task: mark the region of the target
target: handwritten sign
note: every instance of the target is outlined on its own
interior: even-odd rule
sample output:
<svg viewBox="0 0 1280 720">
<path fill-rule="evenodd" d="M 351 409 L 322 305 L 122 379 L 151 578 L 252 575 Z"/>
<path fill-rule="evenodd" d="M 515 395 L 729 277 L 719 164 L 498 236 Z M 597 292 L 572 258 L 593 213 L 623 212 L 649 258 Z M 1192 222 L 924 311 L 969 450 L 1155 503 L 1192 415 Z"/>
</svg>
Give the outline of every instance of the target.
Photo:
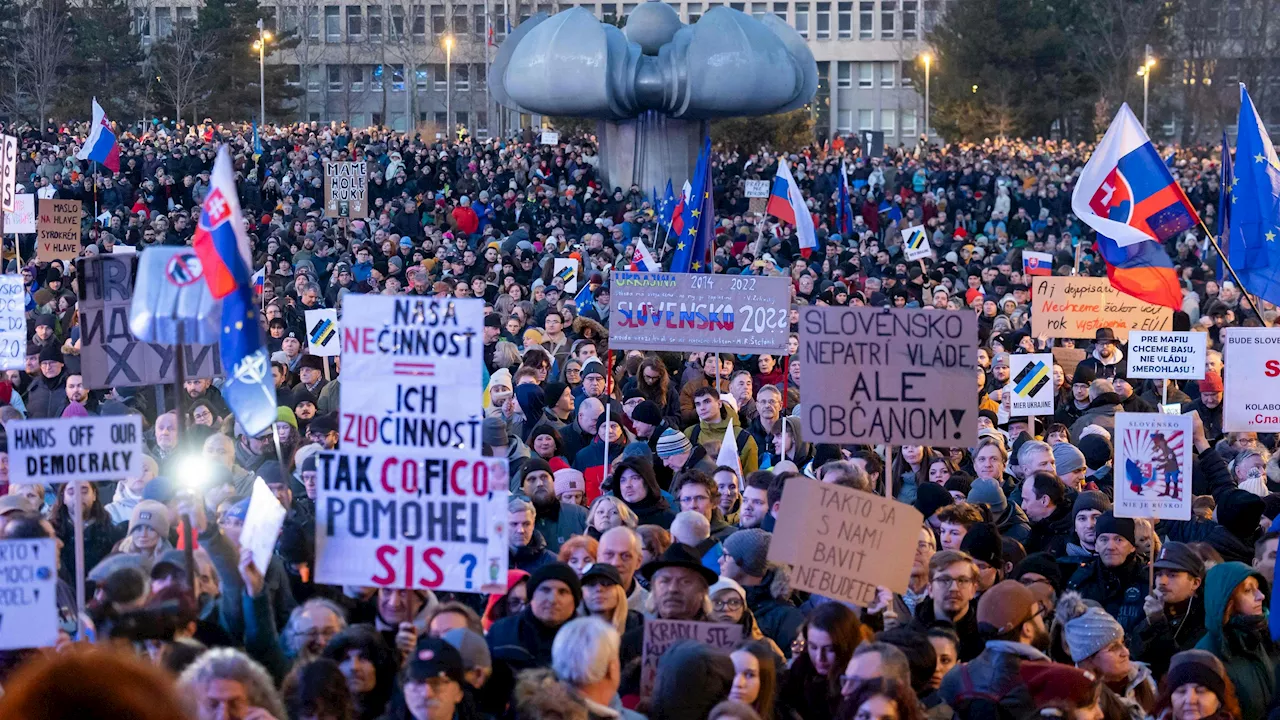
<svg viewBox="0 0 1280 720">
<path fill-rule="evenodd" d="M 558 145 L 560 135 L 558 131 L 542 130 L 540 137 L 540 141 L 542 145 Z"/>
<path fill-rule="evenodd" d="M 779 277 L 668 273 L 614 272 L 611 276 L 610 327 L 609 348 L 617 350 L 717 351 L 782 354 L 787 351 L 791 289 L 789 278 Z"/>
<path fill-rule="evenodd" d="M 683 640 L 696 641 L 729 653 L 742 639 L 742 626 L 735 624 L 662 619 L 654 617 L 645 619 L 644 627 L 641 666 L 641 697 L 652 697 L 656 681 L 658 665 L 662 657 L 670 647 Z"/>
<path fill-rule="evenodd" d="M 0 650 L 8 650 L 54 646 L 58 638 L 59 618 L 57 603 L 57 549 L 55 539 L 16 539 L 0 541 L 0 576 L 4 581 L 0 586 Z"/>
<path fill-rule="evenodd" d="M 1052 415 L 1054 411 L 1054 395 L 1053 372 L 1054 358 L 1051 353 L 1010 355 L 1011 382 L 1008 388 L 1010 400 L 1009 414 L 1018 417 Z"/>
<path fill-rule="evenodd" d="M 974 382 L 978 324 L 973 312 L 852 307 L 803 307 L 800 312 L 800 352 L 805 378 L 801 391 L 806 441 L 828 443 L 887 444 L 917 444 L 947 446 L 971 446 L 977 442 L 977 415 Z"/>
<path fill-rule="evenodd" d="M 916 541 L 923 522 L 923 515 L 912 506 L 872 494 L 797 476 L 786 483 L 782 497 L 782 510 L 775 527 L 768 555 L 768 560 L 791 565 L 791 586 L 864 607 L 873 604 L 879 585 L 901 594 L 907 590 Z"/>
<path fill-rule="evenodd" d="M 1093 338 L 1099 328 L 1112 328 L 1120 342 L 1126 342 L 1130 331 L 1168 331 L 1172 329 L 1172 312 L 1171 308 L 1150 304 L 1116 290 L 1106 278 L 1074 276 L 1062 277 L 1043 276 L 1035 278 L 1032 287 L 1032 335 L 1053 338 Z"/>
<path fill-rule="evenodd" d="M 356 162 L 326 162 L 324 180 L 325 217 L 364 218 L 368 216 L 368 164 L 364 161 Z"/>
<path fill-rule="evenodd" d="M 1117 517 L 1190 520 L 1192 495 L 1191 487 L 1193 420 L 1190 415 L 1175 415 L 1159 413 L 1118 413 L 1115 418 L 1115 495 L 1114 510 Z"/>
<path fill-rule="evenodd" d="M 25 294 L 21 275 L 0 275 L 0 370 L 21 369 L 25 366 L 26 331 L 25 308 Z"/>
<path fill-rule="evenodd" d="M 82 205 L 80 200 L 40 199 L 38 203 L 37 244 L 37 256 L 40 261 L 47 262 L 55 260 L 70 261 L 76 258 L 81 249 L 81 224 Z"/>
<path fill-rule="evenodd" d="M 9 213 L 16 211 L 16 189 L 17 169 L 18 139 L 13 136 L 0 134 L 0 212 Z"/>
<path fill-rule="evenodd" d="M 1144 378 L 1161 378 L 1177 380 L 1193 379 L 1197 380 L 1205 378 L 1207 333 L 1199 332 L 1135 332 L 1130 333 L 1128 349 L 1128 377 L 1137 379 Z"/>
<path fill-rule="evenodd" d="M 768 198 L 770 191 L 770 182 L 767 180 L 744 180 L 744 197 L 752 199 L 759 198 Z"/>
<path fill-rule="evenodd" d="M 1224 345 L 1224 361 L 1231 370 L 1224 375 L 1223 430 L 1227 432 L 1280 432 L 1280 330 L 1273 328 L 1232 328 L 1224 328 L 1221 335 Z"/>
<path fill-rule="evenodd" d="M 35 233 L 37 229 L 36 214 L 36 200 L 34 194 L 17 194 L 15 198 L 15 210 L 0 212 L 0 234 L 20 234 Z"/>
<path fill-rule="evenodd" d="M 14 420 L 7 424 L 10 464 L 10 481 L 14 483 L 60 483 L 72 480 L 99 481 L 117 480 L 142 474 L 142 433 L 141 420 L 137 415 L 123 416 Z"/>
</svg>

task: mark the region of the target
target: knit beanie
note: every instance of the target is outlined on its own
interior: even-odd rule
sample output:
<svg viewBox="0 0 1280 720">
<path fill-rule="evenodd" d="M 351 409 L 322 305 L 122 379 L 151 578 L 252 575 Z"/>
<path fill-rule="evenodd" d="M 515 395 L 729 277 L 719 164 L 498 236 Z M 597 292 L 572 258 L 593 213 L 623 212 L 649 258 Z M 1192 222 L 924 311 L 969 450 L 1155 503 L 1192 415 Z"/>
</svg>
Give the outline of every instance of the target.
<svg viewBox="0 0 1280 720">
<path fill-rule="evenodd" d="M 918 486 L 914 507 L 927 519 L 931 517 L 940 509 L 954 503 L 954 500 L 947 489 L 934 483 L 925 483 Z"/>
<path fill-rule="evenodd" d="M 762 577 L 766 574 L 768 565 L 767 557 L 771 540 L 771 533 L 758 528 L 751 528 L 738 531 L 730 535 L 722 541 L 723 547 L 726 554 L 730 555 L 742 570 L 752 576 Z"/>
<path fill-rule="evenodd" d="M 995 479 L 983 478 L 974 481 L 967 497 L 968 502 L 975 504 L 987 504 L 991 509 L 993 517 L 998 518 L 1007 510 L 1007 500 L 999 483 Z"/>
<path fill-rule="evenodd" d="M 1102 435 L 1093 434 L 1085 436 L 1078 441 L 1078 448 L 1085 457 L 1086 465 L 1091 471 L 1100 469 L 1113 459 L 1113 449 L 1110 440 Z"/>
<path fill-rule="evenodd" d="M 500 416 L 486 416 L 482 422 L 482 439 L 483 443 L 492 447 L 499 447 L 508 445 L 508 436 L 506 423 Z"/>
<path fill-rule="evenodd" d="M 1136 547 L 1136 533 L 1134 521 L 1130 518 L 1117 518 L 1112 511 L 1107 511 L 1098 518 L 1096 526 L 1096 536 L 1099 537 L 1104 534 L 1116 534 L 1123 537 Z"/>
<path fill-rule="evenodd" d="M 662 420 L 661 410 L 656 404 L 649 400 L 644 400 L 635 407 L 632 412 L 632 420 L 655 426 L 660 424 Z"/>
<path fill-rule="evenodd" d="M 1117 640 L 1124 639 L 1124 631 L 1121 625 L 1103 609 L 1091 606 L 1083 614 L 1065 623 L 1064 634 L 1073 662 L 1078 663 L 1093 656 Z"/>
<path fill-rule="evenodd" d="M 1249 491 L 1236 488 L 1227 492 L 1219 499 L 1216 514 L 1217 522 L 1239 539 L 1251 539 L 1257 530 L 1265 508 L 1263 500 Z"/>
<path fill-rule="evenodd" d="M 960 550 L 967 553 L 976 560 L 982 561 L 995 568 L 1003 568 L 1003 558 L 1002 539 L 995 525 L 991 523 L 977 523 L 971 526 L 961 542 Z"/>
<path fill-rule="evenodd" d="M 576 491 L 585 492 L 585 480 L 582 472 L 572 468 L 564 468 L 553 472 L 554 482 L 554 492 L 557 497 L 563 494 Z"/>
<path fill-rule="evenodd" d="M 131 535 L 137 527 L 142 526 L 149 527 L 157 532 L 163 540 L 168 538 L 170 527 L 170 520 L 167 507 L 162 503 L 152 500 L 141 500 L 134 508 L 130 518 L 129 529 Z"/>
<path fill-rule="evenodd" d="M 663 432 L 658 441 L 656 451 L 659 458 L 666 458 L 692 451 L 693 447 L 692 444 L 684 434 L 674 429 L 669 428 Z"/>
<path fill-rule="evenodd" d="M 1073 518 L 1080 512 L 1084 510 L 1094 510 L 1105 513 L 1112 510 L 1112 504 L 1105 494 L 1100 491 L 1084 491 L 1078 493 L 1075 501 L 1072 507 L 1072 516 Z"/>
<path fill-rule="evenodd" d="M 1174 655 L 1166 677 L 1167 687 L 1172 691 L 1186 684 L 1197 684 L 1209 689 L 1217 695 L 1220 702 L 1226 699 L 1226 682 L 1220 659 L 1204 650 L 1189 650 Z"/>
<path fill-rule="evenodd" d="M 584 380 L 590 375 L 597 374 L 603 377 L 606 375 L 604 365 L 598 359 L 592 358 L 587 361 L 582 367 L 581 372 L 581 376 Z"/>
<path fill-rule="evenodd" d="M 1057 474 L 1061 477 L 1067 474 L 1086 467 L 1086 460 L 1082 452 L 1072 444 L 1065 442 L 1054 445 L 1052 451 Z"/>
<path fill-rule="evenodd" d="M 574 597 L 575 605 L 580 605 L 582 601 L 582 591 L 579 576 L 567 563 L 554 562 L 543 566 L 534 572 L 530 577 L 528 584 L 528 596 L 532 598 L 539 585 L 548 580 L 558 580 L 565 583 L 569 588 Z"/>
<path fill-rule="evenodd" d="M 1009 578 L 1015 580 L 1021 580 L 1026 574 L 1034 574 L 1044 577 L 1056 592 L 1061 592 L 1063 585 L 1063 579 L 1061 570 L 1056 560 L 1049 552 L 1036 552 L 1028 555 L 1015 566 Z"/>
</svg>

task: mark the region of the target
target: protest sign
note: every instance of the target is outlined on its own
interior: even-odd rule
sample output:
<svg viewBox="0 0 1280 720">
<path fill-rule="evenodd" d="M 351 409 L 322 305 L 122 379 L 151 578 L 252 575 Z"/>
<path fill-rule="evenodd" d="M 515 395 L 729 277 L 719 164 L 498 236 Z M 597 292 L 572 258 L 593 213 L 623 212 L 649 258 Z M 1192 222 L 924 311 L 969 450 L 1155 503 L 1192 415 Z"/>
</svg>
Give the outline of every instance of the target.
<svg viewBox="0 0 1280 720">
<path fill-rule="evenodd" d="M 39 261 L 46 262 L 57 260 L 68 262 L 76 258 L 81 249 L 81 219 L 82 205 L 80 200 L 40 199 L 38 203 L 37 244 L 37 257 Z"/>
<path fill-rule="evenodd" d="M 256 568 L 265 574 L 273 554 L 277 539 L 286 516 L 287 512 L 260 476 L 256 477 L 253 484 L 249 507 L 245 516 L 240 536 L 240 547 L 251 553 Z"/>
<path fill-rule="evenodd" d="M 1223 416 L 1223 431 L 1228 432 L 1280 432 L 1280 328 L 1245 328 L 1229 327 L 1222 330 L 1224 361 L 1231 370 L 1224 377 Z"/>
<path fill-rule="evenodd" d="M 558 131 L 544 130 L 541 133 L 540 141 L 542 145 L 549 145 L 553 146 L 558 144 L 560 135 Z"/>
<path fill-rule="evenodd" d="M 906 591 L 923 515 L 912 506 L 872 494 L 802 477 L 794 477 L 785 484 L 782 497 L 782 511 L 776 522 L 768 555 L 768 560 L 791 565 L 791 586 L 865 607 L 875 602 L 878 587 L 882 586 L 900 594 Z"/>
<path fill-rule="evenodd" d="M 1135 331 L 1130 334 L 1127 350 L 1128 362 L 1128 377 L 1136 379 L 1151 378 L 1160 378 L 1176 380 L 1203 379 L 1205 375 L 1207 334 L 1202 332 L 1161 332 Z"/>
<path fill-rule="evenodd" d="M 1031 334 L 1035 337 L 1092 339 L 1099 328 L 1112 328 L 1120 342 L 1127 342 L 1130 330 L 1167 331 L 1172 330 L 1172 309 L 1144 302 L 1112 287 L 1108 279 L 1082 276 L 1041 276 L 1034 278 L 1032 285 Z"/>
<path fill-rule="evenodd" d="M 554 261 L 554 277 L 561 279 L 564 283 L 564 292 L 571 296 L 575 295 L 578 289 L 578 260 L 574 258 L 556 258 Z"/>
<path fill-rule="evenodd" d="M 768 198 L 770 191 L 770 181 L 766 180 L 744 180 L 744 197 L 751 198 Z"/>
<path fill-rule="evenodd" d="M 924 226 L 915 226 L 901 230 L 903 241 L 903 249 L 906 260 L 914 261 L 933 256 L 933 252 L 926 233 Z"/>
<path fill-rule="evenodd" d="M 658 665 L 662 657 L 670 647 L 678 642 L 686 640 L 696 641 L 728 653 L 742 640 L 742 626 L 735 624 L 663 619 L 652 617 L 646 619 L 644 624 L 641 667 L 641 697 L 648 697 L 652 695 L 656 680 Z"/>
<path fill-rule="evenodd" d="M 1079 348 L 1056 348 L 1051 349 L 1055 364 L 1063 367 L 1064 375 L 1069 381 L 1074 376 L 1075 370 L 1079 363 L 1083 361 L 1087 356 L 1084 350 Z"/>
<path fill-rule="evenodd" d="M 1117 517 L 1191 520 L 1191 496 L 1193 418 L 1189 415 L 1126 412 L 1115 415 L 1114 456 L 1115 482 L 1114 512 Z"/>
<path fill-rule="evenodd" d="M 7 213 L 16 211 L 16 190 L 17 168 L 18 140 L 13 136 L 0 134 L 0 212 Z"/>
<path fill-rule="evenodd" d="M 615 271 L 611 277 L 610 323 L 609 348 L 617 350 L 663 350 L 680 352 L 699 351 L 779 354 L 787 352 L 790 305 L 790 280 L 784 277 L 719 275 L 680 273 Z"/>
<path fill-rule="evenodd" d="M 1010 355 L 1010 415 L 1016 417 L 1054 415 L 1053 356 L 1050 352 L 1034 354 Z"/>
<path fill-rule="evenodd" d="M 13 420 L 7 424 L 10 483 L 31 483 L 54 484 L 72 480 L 91 481 L 119 480 L 142 473 L 142 430 L 140 417 L 133 415 L 120 416 Z"/>
<path fill-rule="evenodd" d="M 325 217 L 367 218 L 368 214 L 368 164 L 365 160 L 355 162 L 325 162 L 324 180 Z"/>
<path fill-rule="evenodd" d="M 327 584 L 479 592 L 505 592 L 508 562 L 507 509 L 509 483 L 506 458 L 458 458 L 445 450 L 428 453 L 399 451 L 354 452 L 346 451 L 317 453 L 316 552 L 316 582 Z"/>
<path fill-rule="evenodd" d="M 854 307 L 803 307 L 800 311 L 800 354 L 805 376 L 801 391 L 805 441 L 844 444 L 916 444 L 946 446 L 972 446 L 977 442 L 976 378 L 977 320 L 972 312 Z"/>
<path fill-rule="evenodd" d="M 340 355 L 340 338 L 337 314 L 335 309 L 305 310 L 305 317 L 309 354 L 321 357 L 331 357 Z"/>
<path fill-rule="evenodd" d="M 35 233 L 37 228 L 36 217 L 36 200 L 34 194 L 17 194 L 15 198 L 15 210 L 0 212 L 0 234 L 18 234 Z"/>
<path fill-rule="evenodd" d="M 86 388 L 97 389 L 145 386 L 174 382 L 176 374 L 175 346 L 139 341 L 131 330 L 130 319 L 137 255 L 121 255 L 111 254 L 77 259 L 77 289 L 82 330 L 81 345 L 81 367 Z M 219 378 L 223 373 L 218 345 L 183 345 L 186 375 L 188 379 Z"/>
<path fill-rule="evenodd" d="M 53 647 L 58 639 L 59 615 L 57 604 L 57 548 L 55 539 L 16 539 L 0 541 L 0 644 L 0 651 L 42 647 Z"/>
<path fill-rule="evenodd" d="M 21 275 L 0 275 L 0 370 L 23 369 L 25 365 L 26 342 L 25 293 Z"/>
</svg>

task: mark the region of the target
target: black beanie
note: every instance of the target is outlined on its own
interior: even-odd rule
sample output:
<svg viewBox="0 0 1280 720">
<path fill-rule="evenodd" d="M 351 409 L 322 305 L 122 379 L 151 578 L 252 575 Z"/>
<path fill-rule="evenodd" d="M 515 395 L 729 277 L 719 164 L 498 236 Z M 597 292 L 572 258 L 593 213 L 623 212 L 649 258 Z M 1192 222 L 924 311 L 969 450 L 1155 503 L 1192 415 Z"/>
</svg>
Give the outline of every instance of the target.
<svg viewBox="0 0 1280 720">
<path fill-rule="evenodd" d="M 1063 588 L 1063 577 L 1057 562 L 1051 554 L 1046 552 L 1038 552 L 1029 555 L 1015 566 L 1009 579 L 1019 580 L 1028 573 L 1034 573 L 1045 578 L 1057 593 L 1061 593 Z"/>
<path fill-rule="evenodd" d="M 1075 443 L 1085 458 L 1088 469 L 1092 471 L 1101 468 L 1113 459 L 1113 450 L 1111 442 L 1105 436 L 1095 434 L 1085 436 Z"/>
<path fill-rule="evenodd" d="M 662 421 L 661 409 L 656 404 L 651 401 L 646 399 L 634 408 L 632 412 L 632 420 L 654 426 L 660 425 Z"/>
<path fill-rule="evenodd" d="M 565 583 L 569 588 L 574 597 L 575 606 L 582 604 L 582 593 L 580 580 L 578 575 L 571 567 L 564 563 L 554 562 L 541 567 L 530 576 L 528 584 L 528 595 L 531 600 L 539 585 L 548 580 L 558 580 Z"/>
<path fill-rule="evenodd" d="M 923 515 L 926 520 L 940 509 L 954 503 L 954 499 L 943 486 L 931 482 L 922 484 L 918 487 L 916 499 L 913 505 Z"/>
<path fill-rule="evenodd" d="M 976 560 L 982 561 L 994 568 L 1003 569 L 1003 550 L 1001 537 L 995 525 L 991 523 L 978 523 L 971 526 L 961 542 L 960 550 L 967 553 Z"/>
<path fill-rule="evenodd" d="M 1097 373 L 1095 368 L 1090 364 L 1080 363 L 1075 369 L 1072 379 L 1072 384 L 1090 384 L 1097 379 Z"/>
<path fill-rule="evenodd" d="M 1137 546 L 1135 525 L 1132 518 L 1116 518 L 1113 512 L 1106 512 L 1099 516 L 1096 525 L 1096 537 L 1105 534 L 1116 534 L 1123 537 L 1136 547 Z M 1258 523 L 1255 518 L 1255 528 Z"/>
<path fill-rule="evenodd" d="M 1237 488 L 1226 493 L 1220 498 L 1217 506 L 1216 515 L 1218 523 L 1238 538 L 1250 543 L 1259 529 L 1259 523 L 1265 508 L 1264 500 L 1252 493 Z"/>
</svg>

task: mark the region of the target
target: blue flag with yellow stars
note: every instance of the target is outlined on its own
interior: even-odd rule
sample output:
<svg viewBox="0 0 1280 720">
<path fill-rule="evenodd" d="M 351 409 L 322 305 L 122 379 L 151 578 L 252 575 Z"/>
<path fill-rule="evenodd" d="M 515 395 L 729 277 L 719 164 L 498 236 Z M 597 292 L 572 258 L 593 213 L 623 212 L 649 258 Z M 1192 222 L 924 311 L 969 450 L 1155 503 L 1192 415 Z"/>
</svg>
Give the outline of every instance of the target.
<svg viewBox="0 0 1280 720">
<path fill-rule="evenodd" d="M 711 141 L 707 138 L 697 160 L 691 184 L 690 198 L 685 204 L 682 215 L 683 226 L 678 236 L 670 268 L 672 272 L 711 272 L 714 226 L 714 213 L 710 165 Z"/>
</svg>

